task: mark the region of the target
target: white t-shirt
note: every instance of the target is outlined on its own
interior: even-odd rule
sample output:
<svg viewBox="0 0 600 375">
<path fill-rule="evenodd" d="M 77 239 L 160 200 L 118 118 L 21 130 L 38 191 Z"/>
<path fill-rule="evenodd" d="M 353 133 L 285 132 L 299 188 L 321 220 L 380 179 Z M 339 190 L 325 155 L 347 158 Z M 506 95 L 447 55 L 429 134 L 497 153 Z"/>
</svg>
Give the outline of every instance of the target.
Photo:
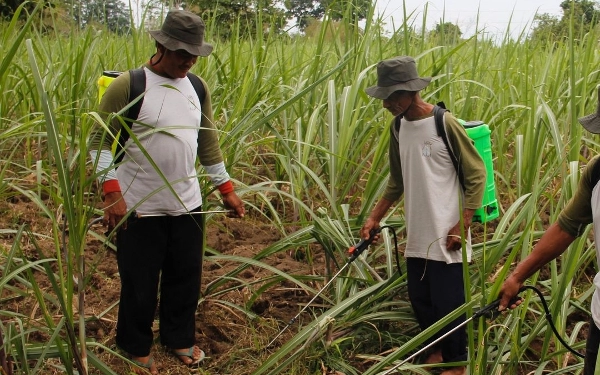
<svg viewBox="0 0 600 375">
<path fill-rule="evenodd" d="M 429 117 L 424 119 L 413 121 L 402 120 L 399 132 L 399 148 L 404 186 L 404 201 L 407 230 L 407 243 L 405 253 L 405 257 L 416 257 L 451 263 L 462 263 L 462 251 L 447 251 L 446 244 L 448 231 L 460 221 L 461 211 L 459 203 L 463 198 L 463 193 L 448 150 L 441 137 L 437 135 L 434 117 Z M 470 232 L 466 233 L 467 261 L 471 261 L 471 239 Z"/>
</svg>

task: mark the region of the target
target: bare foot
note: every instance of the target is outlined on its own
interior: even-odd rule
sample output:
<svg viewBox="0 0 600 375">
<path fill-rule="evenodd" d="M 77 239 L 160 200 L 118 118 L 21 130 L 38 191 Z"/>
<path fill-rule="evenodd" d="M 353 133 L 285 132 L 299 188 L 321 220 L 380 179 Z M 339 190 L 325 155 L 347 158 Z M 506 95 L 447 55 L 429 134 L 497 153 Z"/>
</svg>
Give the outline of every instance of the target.
<svg viewBox="0 0 600 375">
<path fill-rule="evenodd" d="M 425 359 L 424 364 L 428 364 L 429 365 L 441 363 L 443 362 L 443 358 L 442 355 L 441 350 L 434 350 L 436 351 L 430 353 L 428 357 Z M 430 371 L 431 370 L 431 366 L 427 366 L 423 367 L 426 371 Z"/>
<path fill-rule="evenodd" d="M 435 364 L 443 362 L 443 359 L 441 350 L 437 350 L 429 354 L 429 355 L 424 362 L 426 364 Z"/>
<path fill-rule="evenodd" d="M 442 372 L 441 373 L 440 375 L 466 375 L 466 367 L 464 366 L 460 366 L 458 367 L 454 367 L 448 368 Z"/>
<path fill-rule="evenodd" d="M 198 346 L 194 345 L 194 346 L 190 348 L 178 349 L 173 349 L 172 351 L 174 355 L 178 357 L 180 361 L 189 366 L 197 364 L 205 358 L 205 354 Z"/>
<path fill-rule="evenodd" d="M 142 357 L 137 357 L 132 356 L 131 361 L 135 364 L 130 368 L 135 374 L 140 375 L 149 375 L 147 374 L 155 375 L 159 374 L 157 367 L 154 361 L 150 356 Z"/>
</svg>

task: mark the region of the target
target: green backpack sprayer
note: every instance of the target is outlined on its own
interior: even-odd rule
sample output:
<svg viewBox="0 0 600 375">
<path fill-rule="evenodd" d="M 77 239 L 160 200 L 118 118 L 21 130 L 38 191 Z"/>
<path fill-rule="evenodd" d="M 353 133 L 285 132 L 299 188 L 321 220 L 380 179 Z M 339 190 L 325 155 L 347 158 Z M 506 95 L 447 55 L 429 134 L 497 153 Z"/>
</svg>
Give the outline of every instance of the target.
<svg viewBox="0 0 600 375">
<path fill-rule="evenodd" d="M 486 171 L 486 181 L 483 199 L 481 208 L 476 210 L 473 217 L 474 222 L 485 223 L 499 217 L 499 213 L 498 204 L 496 198 L 496 192 L 494 179 L 493 158 L 491 147 L 491 131 L 488 125 L 481 121 L 465 121 L 459 118 L 459 121 L 464 128 L 467 134 L 473 141 L 476 148 L 484 163 Z M 434 109 L 434 116 L 438 133 L 443 139 L 451 155 L 455 168 L 459 174 L 459 178 L 462 178 L 461 173 L 457 159 L 449 145 L 443 122 L 443 114 L 446 110 L 444 104 L 440 102 Z"/>
</svg>

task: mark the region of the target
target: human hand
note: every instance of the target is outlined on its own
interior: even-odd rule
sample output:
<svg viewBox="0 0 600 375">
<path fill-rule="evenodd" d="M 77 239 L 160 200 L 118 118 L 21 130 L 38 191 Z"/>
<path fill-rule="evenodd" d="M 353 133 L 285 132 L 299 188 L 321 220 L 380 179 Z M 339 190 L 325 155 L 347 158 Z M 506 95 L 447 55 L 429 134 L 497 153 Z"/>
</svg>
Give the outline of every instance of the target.
<svg viewBox="0 0 600 375">
<path fill-rule="evenodd" d="M 367 240 L 372 237 L 372 232 L 374 229 L 375 233 L 374 237 L 371 242 L 372 244 L 376 244 L 379 238 L 379 229 L 380 227 L 379 222 L 369 217 L 361 229 L 359 233 L 362 239 Z"/>
<path fill-rule="evenodd" d="M 103 224 L 106 225 L 109 231 L 112 231 L 116 226 L 125 216 L 127 213 L 127 207 L 122 195 L 120 191 L 110 193 L 106 194 L 104 198 L 104 213 Z M 122 225 L 123 230 L 127 228 L 127 221 L 124 221 Z"/>
<path fill-rule="evenodd" d="M 449 230 L 446 240 L 446 247 L 448 251 L 456 251 L 461 249 L 462 247 L 461 232 L 460 223 L 457 223 L 456 225 Z"/>
<path fill-rule="evenodd" d="M 464 209 L 462 216 L 462 223 L 460 220 L 449 230 L 448 235 L 446 241 L 446 246 L 447 250 L 452 251 L 460 250 L 462 247 L 462 226 L 464 226 L 466 232 L 470 227 L 472 222 L 472 218 L 475 211 L 471 209 Z"/>
<path fill-rule="evenodd" d="M 236 217 L 243 218 L 245 214 L 245 208 L 243 202 L 235 192 L 236 191 L 231 192 L 223 195 L 222 198 L 224 206 L 227 209 L 231 211 L 228 214 L 229 217 Z"/>
<path fill-rule="evenodd" d="M 522 299 L 517 297 L 522 287 L 522 283 L 518 281 L 514 274 L 511 274 L 504 282 L 501 288 L 499 295 L 500 300 L 498 310 L 503 311 L 508 308 L 513 309 L 520 305 L 522 303 Z"/>
</svg>

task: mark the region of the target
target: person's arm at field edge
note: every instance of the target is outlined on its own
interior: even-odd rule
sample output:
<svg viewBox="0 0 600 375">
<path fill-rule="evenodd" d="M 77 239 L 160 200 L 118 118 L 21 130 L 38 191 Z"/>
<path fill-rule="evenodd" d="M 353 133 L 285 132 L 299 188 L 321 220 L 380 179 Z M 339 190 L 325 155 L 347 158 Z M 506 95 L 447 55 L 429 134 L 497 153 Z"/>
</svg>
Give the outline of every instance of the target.
<svg viewBox="0 0 600 375">
<path fill-rule="evenodd" d="M 499 311 L 503 311 L 508 307 L 513 308 L 517 306 L 520 302 L 515 303 L 509 306 L 509 301 L 516 297 L 525 280 L 527 279 L 546 264 L 561 255 L 576 238 L 564 230 L 555 222 L 549 227 L 535 246 L 533 251 L 522 261 L 517 266 L 504 282 L 500 291 L 500 296 Z"/>
</svg>

